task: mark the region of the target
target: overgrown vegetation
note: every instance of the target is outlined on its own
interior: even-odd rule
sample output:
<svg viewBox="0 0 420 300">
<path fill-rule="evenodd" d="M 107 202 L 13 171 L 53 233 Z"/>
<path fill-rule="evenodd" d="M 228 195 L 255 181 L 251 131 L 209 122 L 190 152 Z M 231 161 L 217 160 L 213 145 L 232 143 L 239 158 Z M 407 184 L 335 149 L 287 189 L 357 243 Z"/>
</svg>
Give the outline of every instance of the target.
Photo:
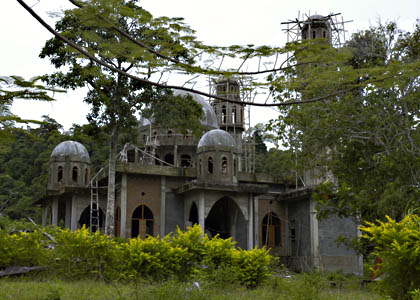
<svg viewBox="0 0 420 300">
<path fill-rule="evenodd" d="M 420 216 L 415 214 L 408 214 L 399 222 L 387 217 L 387 222 L 379 221 L 375 223 L 366 222 L 366 225 L 359 227 L 364 233 L 363 238 L 367 239 L 375 244 L 375 250 L 373 254 L 381 258 L 383 262 L 377 271 L 379 274 L 383 274 L 382 278 L 379 282 L 379 288 L 385 295 L 389 295 L 394 299 L 418 299 L 420 295 Z"/>
</svg>

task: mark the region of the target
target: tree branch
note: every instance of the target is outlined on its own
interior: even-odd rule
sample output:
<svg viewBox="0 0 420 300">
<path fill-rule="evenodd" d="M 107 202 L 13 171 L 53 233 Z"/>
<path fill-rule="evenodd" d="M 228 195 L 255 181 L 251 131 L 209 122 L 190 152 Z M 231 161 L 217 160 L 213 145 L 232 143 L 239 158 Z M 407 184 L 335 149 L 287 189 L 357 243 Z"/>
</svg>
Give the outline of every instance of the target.
<svg viewBox="0 0 420 300">
<path fill-rule="evenodd" d="M 22 0 L 17 0 L 18 3 L 36 19 L 39 23 L 60 40 L 64 42 L 91 60 L 115 72 L 147 85 L 151 85 L 156 87 L 170 89 L 181 90 L 201 95 L 207 97 L 228 102 L 248 105 L 265 107 L 272 106 L 281 106 L 296 105 L 321 101 L 353 90 L 359 87 L 354 87 L 339 91 L 326 95 L 306 100 L 295 100 L 276 103 L 257 103 L 246 101 L 240 101 L 226 98 L 192 89 L 179 86 L 166 85 L 143 79 L 128 73 L 102 61 L 92 55 L 81 47 L 60 34 L 56 31 L 37 14 Z M 270 71 L 261 71 L 265 73 Z"/>
</svg>

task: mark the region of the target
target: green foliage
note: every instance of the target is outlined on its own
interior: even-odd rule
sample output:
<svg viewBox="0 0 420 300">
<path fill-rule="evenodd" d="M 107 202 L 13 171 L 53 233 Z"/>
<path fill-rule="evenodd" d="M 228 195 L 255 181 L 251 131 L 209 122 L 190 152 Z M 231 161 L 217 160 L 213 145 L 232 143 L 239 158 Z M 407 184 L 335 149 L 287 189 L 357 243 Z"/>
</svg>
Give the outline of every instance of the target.
<svg viewBox="0 0 420 300">
<path fill-rule="evenodd" d="M 48 241 L 40 231 L 27 232 L 17 231 L 11 233 L 6 230 L 0 230 L 0 269 L 12 266 L 46 266 L 49 261 L 49 250 L 47 249 Z"/>
<path fill-rule="evenodd" d="M 248 287 L 252 288 L 257 286 L 266 280 L 269 276 L 269 271 L 268 266 L 270 262 L 270 255 L 269 257 L 268 252 L 265 248 L 259 249 L 255 249 L 257 248 L 247 251 L 234 249 L 234 264 L 233 269 L 240 282 Z"/>
<path fill-rule="evenodd" d="M 418 100 L 420 94 L 419 85 L 419 51 L 418 44 L 420 32 L 420 24 L 417 24 L 413 32 L 401 32 L 395 23 L 390 22 L 355 34 L 343 48 L 336 49 L 315 41 L 290 46 L 296 54 L 294 58 L 299 65 L 281 78 L 272 79 L 274 92 L 280 102 L 289 95 L 295 95 L 303 99 L 333 94 L 338 90 L 347 90 L 346 93 L 329 97 L 327 101 L 282 107 L 278 120 L 273 120 L 269 126 L 296 154 L 300 174 L 309 170 L 319 171 L 321 179 L 332 173 L 336 180 L 329 190 L 323 189 L 329 197 L 328 203 L 320 203 L 318 210 L 327 215 L 332 213 L 347 216 L 358 216 L 371 221 L 389 215 L 394 218 L 399 217 L 407 208 L 419 206 L 419 174 L 420 136 Z M 318 60 L 316 64 L 307 62 Z"/>
<path fill-rule="evenodd" d="M 62 276 L 75 279 L 87 277 L 112 278 L 115 276 L 114 272 L 118 272 L 120 261 L 117 260 L 119 256 L 119 248 L 117 244 L 112 238 L 107 235 L 102 234 L 98 231 L 94 233 L 90 233 L 88 229 L 84 227 L 76 231 L 71 231 L 67 229 L 58 232 L 54 235 L 57 242 L 54 251 L 54 256 L 55 260 L 54 267 Z"/>
<path fill-rule="evenodd" d="M 375 250 L 373 254 L 381 258 L 383 262 L 378 271 L 384 274 L 383 278 L 379 283 L 379 287 L 385 294 L 389 295 L 394 299 L 412 299 L 416 289 L 420 289 L 420 216 L 415 214 L 408 214 L 399 223 L 387 216 L 387 222 L 377 221 L 377 224 L 366 222 L 366 225 L 359 227 L 364 233 L 362 237 L 369 240 L 375 244 Z"/>
</svg>

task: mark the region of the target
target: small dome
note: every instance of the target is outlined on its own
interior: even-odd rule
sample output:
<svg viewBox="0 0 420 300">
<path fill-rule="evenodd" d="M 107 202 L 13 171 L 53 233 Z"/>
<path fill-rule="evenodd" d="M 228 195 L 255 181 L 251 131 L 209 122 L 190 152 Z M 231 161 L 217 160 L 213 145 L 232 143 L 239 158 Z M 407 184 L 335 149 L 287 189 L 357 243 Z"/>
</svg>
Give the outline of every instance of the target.
<svg viewBox="0 0 420 300">
<path fill-rule="evenodd" d="M 204 114 L 204 119 L 200 120 L 201 124 L 207 128 L 205 129 L 215 129 L 219 128 L 217 117 L 213 109 L 210 105 L 204 98 L 197 94 L 184 91 L 180 90 L 174 90 L 173 92 L 175 96 L 181 96 L 185 97 L 188 95 L 192 96 L 193 100 L 200 104 L 202 107 Z"/>
<path fill-rule="evenodd" d="M 197 149 L 199 149 L 203 147 L 228 147 L 234 149 L 236 148 L 235 142 L 232 136 L 227 132 L 223 130 L 218 129 L 214 129 L 204 134 L 201 138 L 198 144 Z"/>
<path fill-rule="evenodd" d="M 59 161 L 63 161 L 67 158 L 73 161 L 84 162 L 90 164 L 90 158 L 89 154 L 87 150 L 81 143 L 74 141 L 64 141 L 55 147 L 50 157 L 51 160 Z"/>
</svg>

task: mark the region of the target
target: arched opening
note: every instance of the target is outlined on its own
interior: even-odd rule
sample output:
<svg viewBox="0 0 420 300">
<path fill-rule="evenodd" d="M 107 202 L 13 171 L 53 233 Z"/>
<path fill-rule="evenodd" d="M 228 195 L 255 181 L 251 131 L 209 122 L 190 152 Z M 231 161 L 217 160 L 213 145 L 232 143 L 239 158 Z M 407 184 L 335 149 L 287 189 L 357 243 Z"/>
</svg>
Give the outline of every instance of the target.
<svg viewBox="0 0 420 300">
<path fill-rule="evenodd" d="M 172 138 L 173 134 L 171 130 L 168 130 L 167 135 L 168 138 Z"/>
<path fill-rule="evenodd" d="M 312 38 L 315 39 L 316 37 L 316 32 L 314 29 L 312 32 Z"/>
<path fill-rule="evenodd" d="M 62 166 L 58 166 L 57 177 L 57 182 L 61 182 L 63 179 L 63 168 Z"/>
<path fill-rule="evenodd" d="M 153 214 L 151 210 L 145 205 L 139 205 L 134 211 L 132 217 L 132 224 L 131 235 L 132 237 L 136 237 L 141 236 L 139 237 L 143 239 L 147 237 L 147 235 L 153 236 Z"/>
<path fill-rule="evenodd" d="M 232 107 L 231 117 L 232 123 L 236 123 L 236 108 L 234 107 Z"/>
<path fill-rule="evenodd" d="M 222 174 L 226 174 L 224 175 L 228 174 L 228 162 L 227 158 L 223 156 L 222 159 L 222 163 L 221 168 Z"/>
<path fill-rule="evenodd" d="M 72 178 L 73 182 L 77 183 L 78 179 L 78 167 L 76 166 L 75 165 L 72 169 Z"/>
<path fill-rule="evenodd" d="M 272 248 L 279 246 L 281 246 L 281 223 L 279 218 L 274 212 L 270 212 L 263 218 L 262 223 L 262 233 L 263 245 Z"/>
<path fill-rule="evenodd" d="M 194 201 L 191 206 L 189 216 L 188 221 L 191 222 L 191 226 L 197 224 L 199 224 L 198 214 L 198 210 L 197 206 Z"/>
<path fill-rule="evenodd" d="M 226 116 L 227 118 L 226 110 L 226 106 L 223 105 L 222 108 L 222 120 L 221 120 L 223 124 L 226 123 Z"/>
<path fill-rule="evenodd" d="M 155 140 L 157 137 L 157 131 L 153 131 L 153 139 Z"/>
<path fill-rule="evenodd" d="M 89 228 L 91 224 L 90 221 L 90 205 L 83 210 L 83 211 L 80 217 L 79 221 L 79 225 L 81 228 L 84 224 L 87 228 Z M 101 208 L 99 208 L 99 214 L 98 216 L 98 211 L 96 208 L 96 204 L 93 204 L 93 211 L 92 216 L 95 218 L 99 218 L 99 228 L 103 228 L 104 214 Z M 95 229 L 94 227 L 92 231 L 96 231 L 96 227 Z"/>
<path fill-rule="evenodd" d="M 121 211 L 120 207 L 117 206 L 115 213 L 114 225 L 115 231 L 115 236 L 121 236 Z"/>
<path fill-rule="evenodd" d="M 87 185 L 89 180 L 89 173 L 88 168 L 85 168 L 85 174 L 84 175 L 85 179 L 84 177 L 85 181 L 85 185 Z"/>
<path fill-rule="evenodd" d="M 164 161 L 169 164 L 173 165 L 174 163 L 174 155 L 171 153 L 169 153 L 165 155 Z"/>
<path fill-rule="evenodd" d="M 326 38 L 326 31 L 323 31 L 323 38 Z"/>
<path fill-rule="evenodd" d="M 208 172 L 209 174 L 213 174 L 213 159 L 214 158 L 210 157 L 208 159 Z"/>
<path fill-rule="evenodd" d="M 216 202 L 211 209 L 206 219 L 205 223 L 205 227 L 206 231 L 210 233 L 211 237 L 213 237 L 218 234 L 222 238 L 226 239 L 231 237 L 231 239 L 237 242 L 237 246 L 242 248 L 246 248 L 247 244 L 247 230 L 246 221 L 242 212 L 238 205 L 231 198 L 225 197 Z"/>
<path fill-rule="evenodd" d="M 181 154 L 181 167 L 187 168 L 192 166 L 191 157 L 191 156 L 187 154 L 183 154 L 182 156 Z"/>
</svg>

